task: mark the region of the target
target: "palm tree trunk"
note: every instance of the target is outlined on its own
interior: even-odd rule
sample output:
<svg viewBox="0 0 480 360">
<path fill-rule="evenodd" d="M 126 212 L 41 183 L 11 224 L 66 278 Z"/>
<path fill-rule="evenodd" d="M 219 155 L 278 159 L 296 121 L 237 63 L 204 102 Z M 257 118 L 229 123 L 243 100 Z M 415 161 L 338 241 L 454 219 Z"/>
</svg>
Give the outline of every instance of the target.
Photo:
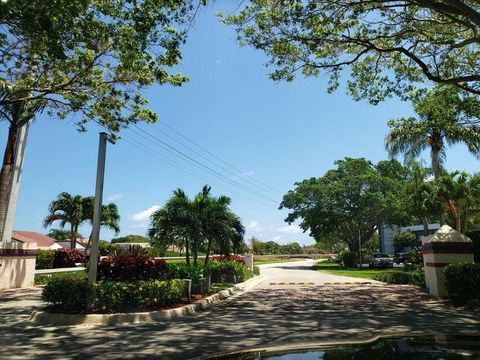
<svg viewBox="0 0 480 360">
<path fill-rule="evenodd" d="M 459 215 L 457 214 L 455 217 L 455 222 L 456 230 L 459 232 L 461 232 L 461 220 Z"/>
<path fill-rule="evenodd" d="M 75 225 L 73 224 L 71 224 L 71 233 L 70 235 L 71 249 L 75 249 L 76 245 L 76 234 Z"/>
<path fill-rule="evenodd" d="M 187 238 L 185 238 L 185 244 L 186 260 L 186 264 L 189 265 L 190 265 L 190 254 L 189 243 L 189 239 Z"/>
<path fill-rule="evenodd" d="M 425 218 L 423 220 L 423 232 L 425 237 L 429 236 L 430 234 L 428 224 L 428 220 L 429 219 Z"/>
<path fill-rule="evenodd" d="M 434 176 L 435 179 L 439 179 L 440 177 L 440 149 L 436 148 L 437 147 L 432 147 L 431 155 L 432 159 L 431 165 L 432 163 L 432 169 Z"/>
<path fill-rule="evenodd" d="M 206 255 L 204 263 L 205 266 L 207 266 L 209 259 L 209 257 L 211 249 L 212 241 L 209 239 L 208 241 Z"/>
<path fill-rule="evenodd" d="M 14 152 L 16 145 L 18 127 L 16 121 L 10 122 L 7 142 L 4 154 L 2 166 L 0 174 L 0 234 L 3 234 L 3 230 L 4 226 L 7 209 L 8 196 L 11 180 L 11 176 L 13 168 L 14 162 Z"/>
</svg>

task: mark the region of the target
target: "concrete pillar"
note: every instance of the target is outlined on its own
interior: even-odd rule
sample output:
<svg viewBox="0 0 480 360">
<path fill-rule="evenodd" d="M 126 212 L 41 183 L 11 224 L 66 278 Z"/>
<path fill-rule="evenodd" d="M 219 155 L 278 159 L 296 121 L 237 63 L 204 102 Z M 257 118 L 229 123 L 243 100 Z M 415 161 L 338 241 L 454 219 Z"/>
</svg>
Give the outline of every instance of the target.
<svg viewBox="0 0 480 360">
<path fill-rule="evenodd" d="M 37 243 L 24 243 L 5 242 L 0 244 L 0 290 L 6 289 L 28 287 L 33 286 L 34 282 L 37 247 Z"/>
<path fill-rule="evenodd" d="M 432 236 L 423 244 L 422 249 L 426 284 L 430 294 L 439 297 L 447 297 L 447 292 L 445 286 L 445 280 L 443 271 L 446 266 L 453 263 L 474 262 L 473 253 L 473 243 L 469 238 L 453 229 L 449 225 L 444 225 Z"/>
<path fill-rule="evenodd" d="M 253 271 L 254 260 L 253 259 L 253 254 L 245 254 L 244 257 L 246 266 L 252 271 Z"/>
</svg>

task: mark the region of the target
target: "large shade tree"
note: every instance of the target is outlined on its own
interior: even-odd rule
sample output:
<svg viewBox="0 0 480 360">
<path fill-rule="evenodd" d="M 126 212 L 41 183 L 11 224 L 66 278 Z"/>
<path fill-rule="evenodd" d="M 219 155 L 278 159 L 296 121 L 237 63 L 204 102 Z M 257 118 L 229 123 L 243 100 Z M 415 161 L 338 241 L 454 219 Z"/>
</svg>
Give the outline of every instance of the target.
<svg viewBox="0 0 480 360">
<path fill-rule="evenodd" d="M 389 121 L 390 130 L 385 139 L 385 145 L 388 152 L 393 156 L 404 154 L 407 162 L 419 157 L 422 151 L 429 149 L 431 156 L 431 166 L 436 180 L 440 177 L 442 163 L 445 159 L 447 146 L 462 143 L 466 145 L 470 153 L 480 158 L 480 126 L 474 123 L 480 114 L 478 101 L 462 98 L 456 89 L 450 86 L 441 86 L 432 89 L 417 97 L 414 101 L 414 109 L 418 116 Z"/>
<path fill-rule="evenodd" d="M 42 112 L 59 119 L 72 118 L 80 131 L 84 131 L 89 121 L 97 122 L 114 134 L 124 127 L 139 121 L 154 122 L 158 116 L 148 108 L 147 100 L 142 96 L 142 89 L 153 84 L 165 84 L 180 85 L 187 80 L 186 76 L 168 71 L 179 63 L 182 57 L 180 46 L 185 41 L 186 31 L 191 22 L 191 10 L 198 5 L 195 0 L 169 1 L 145 0 L 116 0 L 94 1 L 72 0 L 49 1 L 35 0 L 9 0 L 0 3 L 0 22 L 2 29 L 0 36 L 0 120 L 7 121 L 9 128 L 5 153 L 0 174 L 0 232 L 2 234 L 13 163 L 13 153 L 16 145 L 18 128 L 35 119 Z"/>
<path fill-rule="evenodd" d="M 367 98 L 374 104 L 395 93 L 403 98 L 414 86 L 422 84 L 427 80 L 438 83 L 453 85 L 471 94 L 480 94 L 480 48 L 480 3 L 475 0 L 395 0 L 373 1 L 335 0 L 250 0 L 234 15 L 223 18 L 225 22 L 234 25 L 237 29 L 240 43 L 252 46 L 265 52 L 269 59 L 268 64 L 275 69 L 270 76 L 276 80 L 282 79 L 293 80 L 299 71 L 306 76 L 330 75 L 330 91 L 337 88 L 342 74 L 349 73 L 348 90 L 356 98 Z"/>
<path fill-rule="evenodd" d="M 308 231 L 317 242 L 334 237 L 345 242 L 351 251 L 358 251 L 359 239 L 363 244 L 372 237 L 379 225 L 400 224 L 405 223 L 408 219 L 406 208 L 404 187 L 406 176 L 406 170 L 396 161 L 383 161 L 374 166 L 370 161 L 361 158 L 347 158 L 335 162 L 336 168 L 327 171 L 322 177 L 306 179 L 295 184 L 296 188 L 284 195 L 281 207 L 290 210 L 286 220 L 290 224 L 296 221 L 300 221 L 299 225 L 304 231 Z"/>
</svg>

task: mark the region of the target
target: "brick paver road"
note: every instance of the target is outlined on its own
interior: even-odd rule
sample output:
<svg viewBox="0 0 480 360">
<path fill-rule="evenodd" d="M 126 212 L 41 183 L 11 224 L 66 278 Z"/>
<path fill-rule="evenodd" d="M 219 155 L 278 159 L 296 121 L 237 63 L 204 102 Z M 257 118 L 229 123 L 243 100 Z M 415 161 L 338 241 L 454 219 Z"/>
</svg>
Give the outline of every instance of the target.
<svg viewBox="0 0 480 360">
<path fill-rule="evenodd" d="M 421 290 L 412 286 L 362 285 L 324 286 L 325 282 L 347 281 L 331 275 L 315 272 L 308 269 L 312 262 L 298 262 L 286 264 L 264 266 L 265 281 L 253 290 L 229 299 L 204 312 L 195 315 L 155 324 L 114 327 L 74 327 L 40 328 L 26 321 L 33 305 L 38 304 L 38 291 L 34 290 L 0 293 L 0 359 L 57 358 L 134 358 L 189 359 L 204 355 L 260 347 L 340 340 L 364 339 L 377 335 L 437 333 L 459 333 L 480 334 L 480 314 L 467 311 L 458 311 L 431 297 Z M 290 282 L 314 282 L 313 286 L 276 286 L 269 283 L 283 280 Z"/>
</svg>

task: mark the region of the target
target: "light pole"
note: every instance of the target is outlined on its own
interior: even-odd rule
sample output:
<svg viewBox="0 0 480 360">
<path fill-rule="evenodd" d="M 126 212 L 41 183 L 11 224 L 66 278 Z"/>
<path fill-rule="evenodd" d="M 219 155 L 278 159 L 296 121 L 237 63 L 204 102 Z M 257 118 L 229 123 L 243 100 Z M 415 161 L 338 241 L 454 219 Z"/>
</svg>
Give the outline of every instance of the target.
<svg viewBox="0 0 480 360">
<path fill-rule="evenodd" d="M 95 201 L 93 219 L 92 239 L 91 243 L 89 265 L 88 282 L 91 286 L 95 282 L 97 275 L 97 267 L 98 247 L 100 230 L 101 216 L 104 179 L 105 165 L 106 151 L 107 133 L 101 131 L 99 138 L 99 143 L 97 167 L 96 187 L 95 194 Z"/>
</svg>

